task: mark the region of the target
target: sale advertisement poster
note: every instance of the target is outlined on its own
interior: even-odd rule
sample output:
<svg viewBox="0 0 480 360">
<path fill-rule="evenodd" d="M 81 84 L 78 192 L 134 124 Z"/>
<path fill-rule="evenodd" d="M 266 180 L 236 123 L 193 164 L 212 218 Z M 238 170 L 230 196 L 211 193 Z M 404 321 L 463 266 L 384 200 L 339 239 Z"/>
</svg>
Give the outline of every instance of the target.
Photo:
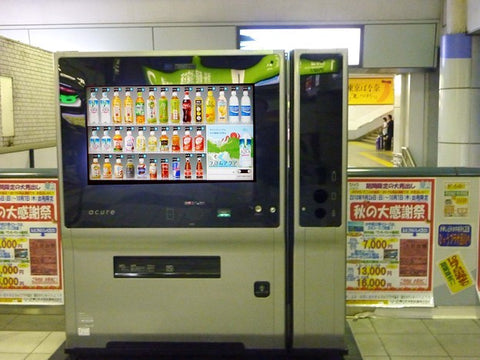
<svg viewBox="0 0 480 360">
<path fill-rule="evenodd" d="M 434 179 L 401 179 L 357 178 L 349 180 L 348 189 L 347 259 L 347 305 L 373 306 L 433 306 L 432 277 L 432 255 Z"/>
<path fill-rule="evenodd" d="M 63 304 L 63 294 L 61 266 L 61 243 L 59 231 L 58 180 L 54 179 L 30 180 L 16 179 L 0 180 L 0 304 L 30 305 L 34 304 L 55 305 Z"/>
</svg>

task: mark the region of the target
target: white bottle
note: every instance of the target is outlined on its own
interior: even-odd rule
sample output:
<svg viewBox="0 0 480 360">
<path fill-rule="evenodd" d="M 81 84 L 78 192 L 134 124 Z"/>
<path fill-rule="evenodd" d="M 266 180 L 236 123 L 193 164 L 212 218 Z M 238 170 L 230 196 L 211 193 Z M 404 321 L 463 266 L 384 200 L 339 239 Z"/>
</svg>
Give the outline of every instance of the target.
<svg viewBox="0 0 480 360">
<path fill-rule="evenodd" d="M 252 166 L 251 147 L 251 138 L 249 134 L 244 134 L 240 137 L 239 144 L 239 151 L 240 155 L 239 162 L 239 167 L 243 168 L 247 168 Z"/>
<path fill-rule="evenodd" d="M 228 109 L 229 107 L 229 112 L 228 117 L 229 115 L 229 120 L 231 123 L 235 123 L 239 122 L 239 101 L 235 91 L 234 89 L 231 93 L 230 99 L 229 100 L 229 104 Z"/>
<path fill-rule="evenodd" d="M 101 140 L 101 148 L 102 152 L 111 152 L 112 150 L 112 140 L 108 133 L 108 130 L 105 130 Z"/>
<path fill-rule="evenodd" d="M 158 147 L 158 141 L 154 131 L 150 131 L 150 135 L 147 142 L 147 148 L 149 152 L 156 152 Z"/>
<path fill-rule="evenodd" d="M 144 162 L 144 158 L 140 158 L 137 167 L 137 178 L 138 178 L 142 179 L 147 177 L 147 171 L 146 166 Z"/>
<path fill-rule="evenodd" d="M 100 119 L 101 123 L 105 124 L 109 124 L 111 121 L 111 107 L 110 100 L 107 96 L 107 92 L 103 92 L 102 94 L 102 98 L 100 100 Z"/>
<path fill-rule="evenodd" d="M 133 152 L 135 148 L 135 139 L 130 130 L 128 130 L 125 139 L 125 143 L 124 150 L 127 152 Z"/>
<path fill-rule="evenodd" d="M 146 139 L 144 135 L 142 130 L 140 130 L 136 139 L 136 150 L 139 152 L 145 152 L 146 150 Z"/>
<path fill-rule="evenodd" d="M 251 101 L 247 90 L 243 90 L 243 95 L 241 99 L 241 103 L 240 107 L 241 111 L 241 122 L 243 123 L 247 123 L 251 122 Z"/>
<path fill-rule="evenodd" d="M 97 134 L 97 132 L 96 130 L 92 130 L 92 135 L 91 135 L 89 143 L 89 147 L 91 152 L 96 152 L 100 151 L 101 148 L 100 139 Z"/>
<path fill-rule="evenodd" d="M 219 120 L 217 121 L 223 123 L 227 121 L 227 113 L 228 109 L 227 105 L 227 101 L 224 94 L 224 91 L 220 91 L 217 103 L 218 115 L 217 119 Z"/>
<path fill-rule="evenodd" d="M 93 160 L 91 166 L 90 178 L 93 179 L 100 179 L 101 177 L 101 168 L 99 163 L 98 158 L 93 158 Z"/>
<path fill-rule="evenodd" d="M 121 159 L 116 159 L 116 162 L 114 166 L 114 177 L 118 179 L 122 179 L 123 177 L 123 165 L 121 161 Z"/>
<path fill-rule="evenodd" d="M 88 123 L 91 124 L 98 124 L 99 122 L 99 102 L 97 98 L 96 97 L 96 92 L 91 92 L 90 97 L 88 101 Z"/>
</svg>

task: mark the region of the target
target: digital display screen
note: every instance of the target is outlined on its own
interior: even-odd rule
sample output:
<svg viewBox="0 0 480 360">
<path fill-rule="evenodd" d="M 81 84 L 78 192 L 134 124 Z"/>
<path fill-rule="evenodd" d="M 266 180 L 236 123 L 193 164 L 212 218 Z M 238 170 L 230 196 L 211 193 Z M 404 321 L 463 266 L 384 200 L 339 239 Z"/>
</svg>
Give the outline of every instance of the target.
<svg viewBox="0 0 480 360">
<path fill-rule="evenodd" d="M 254 84 L 237 84 L 177 85 L 160 86 L 144 85 L 110 86 L 106 85 L 86 87 L 87 111 L 87 148 L 89 184 L 111 183 L 242 181 L 253 181 L 255 176 L 254 141 Z"/>
</svg>

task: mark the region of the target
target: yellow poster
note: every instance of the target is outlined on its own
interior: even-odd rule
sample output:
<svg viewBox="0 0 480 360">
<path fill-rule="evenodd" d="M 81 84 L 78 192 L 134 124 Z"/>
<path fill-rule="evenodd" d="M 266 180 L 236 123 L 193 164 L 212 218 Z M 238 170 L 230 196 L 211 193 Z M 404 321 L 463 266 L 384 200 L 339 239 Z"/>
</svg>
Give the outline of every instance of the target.
<svg viewBox="0 0 480 360">
<path fill-rule="evenodd" d="M 454 254 L 441 261 L 438 264 L 442 274 L 445 279 L 451 293 L 454 294 L 466 289 L 474 284 L 473 283 L 472 279 L 459 254 Z"/>
<path fill-rule="evenodd" d="M 348 91 L 349 95 L 349 105 L 390 105 L 394 104 L 394 79 L 389 77 L 385 78 L 350 78 Z"/>
</svg>

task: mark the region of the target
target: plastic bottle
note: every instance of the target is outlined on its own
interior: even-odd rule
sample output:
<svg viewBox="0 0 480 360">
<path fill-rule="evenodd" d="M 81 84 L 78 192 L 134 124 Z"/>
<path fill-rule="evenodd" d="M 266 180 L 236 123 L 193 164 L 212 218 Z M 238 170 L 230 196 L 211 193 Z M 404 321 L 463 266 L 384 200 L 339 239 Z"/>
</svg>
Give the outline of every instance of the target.
<svg viewBox="0 0 480 360">
<path fill-rule="evenodd" d="M 239 101 L 235 90 L 233 90 L 230 97 L 229 102 L 229 120 L 231 123 L 235 123 L 239 122 Z"/>
<path fill-rule="evenodd" d="M 251 148 L 251 138 L 249 134 L 244 134 L 240 137 L 239 144 L 239 152 L 240 156 L 239 161 L 239 167 L 245 168 L 246 167 L 251 167 L 252 165 Z"/>
<path fill-rule="evenodd" d="M 89 140 L 89 144 L 90 152 L 98 152 L 101 148 L 100 139 L 97 134 L 97 132 L 96 130 L 92 130 L 92 134 Z"/>
<path fill-rule="evenodd" d="M 169 167 L 168 160 L 166 159 L 161 159 L 161 178 L 164 179 L 168 179 L 169 177 Z"/>
<path fill-rule="evenodd" d="M 195 120 L 196 123 L 202 123 L 203 121 L 203 98 L 201 97 L 201 93 L 197 91 L 196 94 L 194 102 Z"/>
<path fill-rule="evenodd" d="M 117 179 L 123 179 L 123 165 L 121 159 L 116 159 L 116 162 L 114 166 L 114 177 Z"/>
<path fill-rule="evenodd" d="M 159 122 L 162 123 L 168 123 L 168 100 L 164 91 L 162 91 L 161 94 L 161 96 L 159 100 Z"/>
<path fill-rule="evenodd" d="M 244 123 L 250 123 L 251 121 L 251 101 L 247 90 L 243 90 L 243 95 L 241 99 L 241 103 L 240 107 L 241 111 L 241 122 Z"/>
<path fill-rule="evenodd" d="M 172 146 L 171 151 L 174 152 L 179 152 L 180 150 L 180 138 L 177 130 L 175 130 L 173 131 L 172 140 Z"/>
<path fill-rule="evenodd" d="M 90 97 L 88 101 L 88 123 L 91 124 L 98 124 L 99 122 L 99 102 L 97 98 L 96 97 L 96 92 L 91 92 Z"/>
<path fill-rule="evenodd" d="M 125 173 L 125 177 L 131 179 L 135 177 L 135 167 L 132 159 L 130 157 L 127 161 Z"/>
<path fill-rule="evenodd" d="M 108 159 L 107 157 L 104 161 L 102 174 L 104 179 L 111 179 L 112 177 L 112 168 L 109 157 Z"/>
<path fill-rule="evenodd" d="M 183 119 L 183 123 L 191 123 L 192 118 L 191 116 L 192 104 L 191 100 L 189 96 L 189 91 L 185 91 L 185 95 L 183 101 L 182 100 Z"/>
<path fill-rule="evenodd" d="M 146 178 L 147 175 L 146 170 L 146 166 L 144 162 L 144 158 L 139 158 L 139 162 L 137 166 L 137 178 L 144 179 L 142 178 Z"/>
<path fill-rule="evenodd" d="M 205 147 L 204 141 L 204 137 L 202 135 L 200 129 L 199 131 L 198 129 L 197 134 L 194 139 L 195 147 L 195 151 L 198 152 L 203 152 Z"/>
<path fill-rule="evenodd" d="M 216 103 L 215 99 L 213 95 L 213 91 L 209 90 L 207 94 L 207 96 L 205 108 L 205 112 L 206 122 L 209 123 L 215 123 L 216 119 Z"/>
<path fill-rule="evenodd" d="M 125 152 L 133 152 L 135 148 L 135 139 L 130 130 L 128 130 L 125 139 L 125 147 L 124 145 Z"/>
<path fill-rule="evenodd" d="M 145 101 L 144 101 L 142 92 L 138 91 L 140 92 L 137 92 L 137 97 L 135 103 L 135 122 L 138 124 L 145 124 Z"/>
<path fill-rule="evenodd" d="M 110 124 L 111 120 L 111 104 L 110 100 L 107 96 L 107 92 L 103 92 L 102 94 L 102 98 L 100 100 L 100 120 L 102 124 Z"/>
<path fill-rule="evenodd" d="M 179 123 L 180 121 L 180 103 L 177 92 L 173 92 L 172 94 L 171 101 L 171 111 L 170 118 L 172 123 Z"/>
<path fill-rule="evenodd" d="M 150 179 L 157 179 L 157 167 L 156 163 L 154 159 L 150 159 L 149 170 L 149 175 Z"/>
<path fill-rule="evenodd" d="M 187 179 L 191 179 L 192 175 L 192 170 L 190 161 L 189 157 L 186 157 L 185 161 L 184 172 L 184 178 Z"/>
<path fill-rule="evenodd" d="M 157 138 L 154 131 L 150 131 L 150 135 L 147 141 L 147 146 L 148 152 L 156 152 L 158 147 L 158 143 Z"/>
<path fill-rule="evenodd" d="M 157 122 L 156 103 L 154 93 L 153 91 L 150 91 L 149 94 L 147 101 L 146 109 L 146 113 L 147 121 L 150 124 L 158 123 Z"/>
<path fill-rule="evenodd" d="M 218 122 L 223 123 L 227 122 L 227 101 L 225 97 L 224 91 L 220 91 L 217 104 L 218 104 Z"/>
<path fill-rule="evenodd" d="M 101 139 L 101 150 L 104 152 L 110 152 L 113 150 L 112 141 L 112 140 L 108 133 L 108 130 L 104 130 L 104 134 Z"/>
<path fill-rule="evenodd" d="M 139 152 L 145 152 L 146 150 L 146 139 L 144 135 L 143 130 L 139 130 L 138 133 L 138 135 L 136 139 L 136 151 Z"/>
<path fill-rule="evenodd" d="M 159 150 L 163 152 L 167 152 L 170 150 L 169 147 L 169 140 L 168 135 L 167 135 L 165 130 L 162 130 L 161 135 L 159 141 L 160 145 L 159 146 Z"/>
<path fill-rule="evenodd" d="M 118 91 L 114 92 L 114 96 L 112 102 L 112 119 L 113 123 L 118 124 L 122 123 L 122 104 Z"/>
<path fill-rule="evenodd" d="M 123 138 L 119 130 L 115 130 L 115 134 L 113 138 L 113 151 L 116 152 L 122 152 L 123 150 Z"/>
<path fill-rule="evenodd" d="M 192 151 L 192 140 L 193 140 L 190 134 L 190 132 L 189 130 L 185 130 L 185 134 L 182 140 L 182 147 L 184 152 L 188 152 Z"/>
<path fill-rule="evenodd" d="M 93 158 L 91 166 L 90 177 L 92 179 L 100 179 L 101 177 L 101 172 L 100 165 L 98 161 L 98 158 Z"/>
<path fill-rule="evenodd" d="M 201 158 L 197 158 L 196 169 L 196 178 L 199 179 L 203 179 L 204 174 L 203 173 L 203 166 L 201 160 Z"/>
<path fill-rule="evenodd" d="M 133 106 L 133 100 L 131 97 L 130 91 L 127 91 L 125 95 L 124 104 L 124 119 L 125 123 L 130 124 L 134 123 L 133 122 L 134 107 Z"/>
</svg>

